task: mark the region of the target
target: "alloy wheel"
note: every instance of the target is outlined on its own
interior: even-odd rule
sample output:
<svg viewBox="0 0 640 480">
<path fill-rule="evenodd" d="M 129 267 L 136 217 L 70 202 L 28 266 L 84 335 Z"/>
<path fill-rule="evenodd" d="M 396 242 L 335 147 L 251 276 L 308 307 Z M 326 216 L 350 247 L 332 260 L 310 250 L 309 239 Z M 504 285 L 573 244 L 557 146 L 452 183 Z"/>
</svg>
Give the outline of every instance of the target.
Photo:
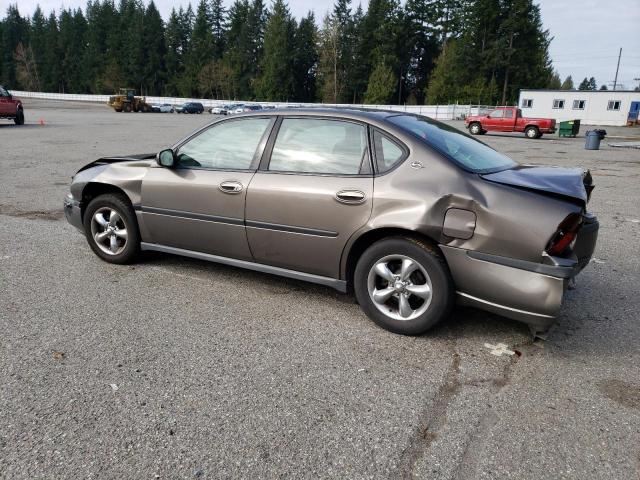
<svg viewBox="0 0 640 480">
<path fill-rule="evenodd" d="M 125 249 L 128 237 L 127 229 L 122 215 L 118 213 L 115 209 L 108 207 L 97 209 L 92 218 L 91 225 L 91 233 L 96 244 L 103 252 L 109 255 L 118 255 Z"/>
<path fill-rule="evenodd" d="M 378 310 L 390 318 L 403 321 L 415 319 L 428 310 L 433 295 L 431 279 L 425 269 L 416 260 L 404 255 L 388 255 L 377 261 L 370 269 L 367 285 L 370 298 Z"/>
</svg>

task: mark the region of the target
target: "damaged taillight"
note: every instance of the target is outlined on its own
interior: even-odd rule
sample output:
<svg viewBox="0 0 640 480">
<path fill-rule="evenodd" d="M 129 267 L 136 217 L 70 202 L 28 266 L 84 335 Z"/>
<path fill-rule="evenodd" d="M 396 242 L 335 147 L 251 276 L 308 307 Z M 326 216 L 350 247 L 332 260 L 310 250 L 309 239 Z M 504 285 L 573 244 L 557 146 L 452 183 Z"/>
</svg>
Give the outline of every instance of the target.
<svg viewBox="0 0 640 480">
<path fill-rule="evenodd" d="M 547 254 L 554 256 L 562 254 L 571 244 L 575 239 L 582 223 L 582 215 L 577 213 L 571 213 L 560 223 L 557 230 L 551 239 L 546 249 Z"/>
</svg>

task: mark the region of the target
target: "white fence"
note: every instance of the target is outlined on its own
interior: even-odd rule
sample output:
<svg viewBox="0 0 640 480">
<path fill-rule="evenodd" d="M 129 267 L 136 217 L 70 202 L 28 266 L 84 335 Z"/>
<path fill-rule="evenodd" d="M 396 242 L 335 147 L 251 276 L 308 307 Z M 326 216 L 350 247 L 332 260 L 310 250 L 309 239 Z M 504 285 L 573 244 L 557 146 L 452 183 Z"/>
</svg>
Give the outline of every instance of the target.
<svg viewBox="0 0 640 480">
<path fill-rule="evenodd" d="M 246 104 L 258 103 L 264 106 L 283 107 L 341 107 L 345 108 L 352 107 L 360 108 L 364 107 L 374 109 L 413 113 L 423 115 L 440 120 L 458 120 L 470 115 L 476 115 L 487 111 L 493 107 L 480 105 L 461 105 L 457 104 L 443 105 L 385 105 L 341 104 L 278 102 L 242 102 Z M 36 92 L 11 91 L 17 97 L 67 101 L 106 103 L 110 95 L 72 94 Z M 224 100 L 193 98 L 161 97 L 147 96 L 146 101 L 152 104 L 164 104 L 178 105 L 187 102 L 199 102 L 208 107 L 240 102 L 235 100 Z"/>
</svg>

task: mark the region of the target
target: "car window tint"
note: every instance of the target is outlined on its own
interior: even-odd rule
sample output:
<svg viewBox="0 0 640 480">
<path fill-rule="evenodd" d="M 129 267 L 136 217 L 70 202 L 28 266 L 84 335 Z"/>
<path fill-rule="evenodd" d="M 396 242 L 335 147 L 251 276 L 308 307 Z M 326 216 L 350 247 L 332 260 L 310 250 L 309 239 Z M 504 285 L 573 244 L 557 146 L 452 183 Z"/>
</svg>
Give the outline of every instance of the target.
<svg viewBox="0 0 640 480">
<path fill-rule="evenodd" d="M 275 142 L 268 170 L 276 171 L 310 173 L 337 174 L 359 174 L 367 143 L 365 126 L 349 122 L 321 119 L 284 119 L 282 123 Z"/>
<path fill-rule="evenodd" d="M 490 117 L 493 118 L 503 118 L 504 114 L 504 111 L 502 110 L 495 110 L 490 113 Z"/>
<path fill-rule="evenodd" d="M 218 169 L 246 169 L 250 168 L 257 147 L 270 121 L 268 118 L 253 118 L 219 123 L 211 127 L 189 141 L 180 148 L 178 154 L 178 164 L 185 167 L 198 167 Z"/>
<path fill-rule="evenodd" d="M 493 149 L 480 141 L 453 127 L 420 115 L 398 115 L 387 118 L 392 123 L 401 127 L 446 156 L 465 169 L 477 173 L 495 172 L 516 166 L 517 162 Z"/>
<path fill-rule="evenodd" d="M 386 136 L 375 130 L 374 135 L 374 141 L 376 153 L 376 160 L 378 168 L 378 172 L 381 173 L 388 171 L 399 161 L 404 157 L 404 151 L 400 146 Z"/>
</svg>

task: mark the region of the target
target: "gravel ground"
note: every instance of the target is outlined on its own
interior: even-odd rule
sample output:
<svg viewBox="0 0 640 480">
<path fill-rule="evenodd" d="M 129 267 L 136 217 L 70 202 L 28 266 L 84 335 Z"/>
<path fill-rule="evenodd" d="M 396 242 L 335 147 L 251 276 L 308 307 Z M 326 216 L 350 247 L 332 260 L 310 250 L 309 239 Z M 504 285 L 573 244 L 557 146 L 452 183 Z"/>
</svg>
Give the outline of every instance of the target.
<svg viewBox="0 0 640 480">
<path fill-rule="evenodd" d="M 72 174 L 82 165 L 100 156 L 157 151 L 214 118 L 209 115 L 117 114 L 103 106 L 27 100 L 27 125 L 17 128 L 4 120 L 0 125 L 3 150 L 0 177 L 0 478 L 37 478 L 226 478 L 623 479 L 640 478 L 640 321 L 640 151 L 610 148 L 605 142 L 600 151 L 584 151 L 584 138 L 527 140 L 521 134 L 486 135 L 483 140 L 521 162 L 585 166 L 592 170 L 596 185 L 590 207 L 602 224 L 594 262 L 578 277 L 578 288 L 568 293 L 558 324 L 545 341 L 532 342 L 525 325 L 472 309 L 457 309 L 452 318 L 425 336 L 408 339 L 377 328 L 360 311 L 352 298 L 322 287 L 197 261 L 157 254 L 148 255 L 136 266 L 107 265 L 92 254 L 83 237 L 62 219 L 61 202 Z M 493 356 L 485 344 L 505 343 L 518 355 Z M 606 127 L 611 136 L 638 137 L 640 130 Z"/>
</svg>

